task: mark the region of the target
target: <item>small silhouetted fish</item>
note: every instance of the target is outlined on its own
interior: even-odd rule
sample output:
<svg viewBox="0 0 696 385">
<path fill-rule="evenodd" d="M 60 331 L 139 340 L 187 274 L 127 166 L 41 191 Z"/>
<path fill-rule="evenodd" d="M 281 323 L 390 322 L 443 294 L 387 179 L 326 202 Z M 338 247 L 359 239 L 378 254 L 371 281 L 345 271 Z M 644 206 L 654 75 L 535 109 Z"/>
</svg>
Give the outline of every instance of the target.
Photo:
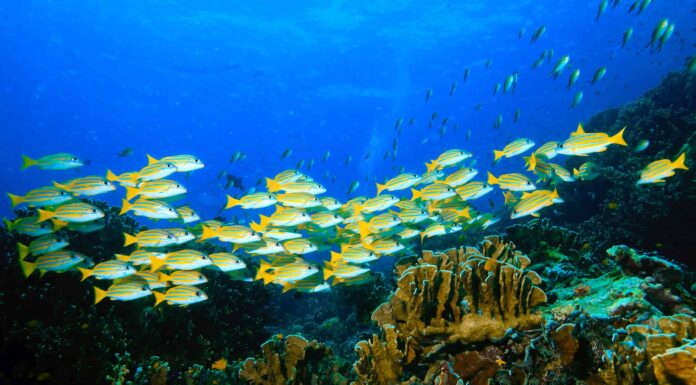
<svg viewBox="0 0 696 385">
<path fill-rule="evenodd" d="M 292 149 L 288 148 L 282 153 L 281 158 L 281 160 L 286 158 L 292 154 Z"/>
<path fill-rule="evenodd" d="M 133 154 L 133 149 L 129 147 L 124 149 L 122 151 L 118 153 L 118 157 L 127 157 Z"/>
<path fill-rule="evenodd" d="M 634 148 L 633 151 L 637 153 L 643 151 L 649 146 L 650 142 L 650 141 L 646 139 L 643 139 L 639 141 Z"/>
<path fill-rule="evenodd" d="M 226 173 L 225 178 L 226 176 L 226 181 L 227 181 L 224 187 L 225 190 L 232 187 L 237 188 L 241 190 L 244 190 L 244 186 L 243 186 L 241 178 L 240 178 L 228 173 Z"/>
</svg>

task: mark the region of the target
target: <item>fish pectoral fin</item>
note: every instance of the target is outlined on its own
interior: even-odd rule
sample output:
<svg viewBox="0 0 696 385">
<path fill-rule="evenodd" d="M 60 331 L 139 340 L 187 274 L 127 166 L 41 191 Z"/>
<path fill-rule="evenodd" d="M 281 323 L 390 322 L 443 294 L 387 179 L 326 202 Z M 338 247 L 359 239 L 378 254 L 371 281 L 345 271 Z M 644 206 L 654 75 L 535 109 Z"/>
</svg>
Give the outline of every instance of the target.
<svg viewBox="0 0 696 385">
<path fill-rule="evenodd" d="M 540 217 L 540 214 L 538 213 L 531 213 L 530 215 L 536 218 Z"/>
</svg>

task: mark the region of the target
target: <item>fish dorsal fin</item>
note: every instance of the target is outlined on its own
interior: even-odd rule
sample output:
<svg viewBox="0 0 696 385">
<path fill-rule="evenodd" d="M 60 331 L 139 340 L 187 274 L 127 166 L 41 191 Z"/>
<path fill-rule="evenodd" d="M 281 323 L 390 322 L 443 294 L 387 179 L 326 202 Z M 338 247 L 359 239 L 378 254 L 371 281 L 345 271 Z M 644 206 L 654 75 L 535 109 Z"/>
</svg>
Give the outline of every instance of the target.
<svg viewBox="0 0 696 385">
<path fill-rule="evenodd" d="M 584 129 L 582 125 L 582 123 L 579 123 L 576 131 L 572 133 L 571 132 L 571 136 L 575 136 L 577 135 L 584 134 L 585 133 Z"/>
<path fill-rule="evenodd" d="M 158 160 L 150 155 L 146 153 L 148 161 L 148 165 L 150 165 L 154 163 L 158 162 Z"/>
<path fill-rule="evenodd" d="M 524 192 L 523 191 L 521 198 L 522 199 L 528 198 L 531 194 L 532 193 Z"/>
</svg>

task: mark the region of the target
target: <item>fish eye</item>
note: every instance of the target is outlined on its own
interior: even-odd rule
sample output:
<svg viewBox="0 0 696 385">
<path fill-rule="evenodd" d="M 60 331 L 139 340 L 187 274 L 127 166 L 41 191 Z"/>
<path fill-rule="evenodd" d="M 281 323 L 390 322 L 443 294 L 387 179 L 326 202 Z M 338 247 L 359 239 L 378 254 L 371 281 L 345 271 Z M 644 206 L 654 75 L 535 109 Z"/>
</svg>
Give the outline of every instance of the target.
<svg viewBox="0 0 696 385">
<path fill-rule="evenodd" d="M 174 237 L 171 235 L 167 235 L 168 240 L 169 239 L 172 239 Z"/>
<path fill-rule="evenodd" d="M 167 167 L 170 168 L 174 167 L 174 165 L 170 163 L 169 164 L 168 162 Z"/>
<path fill-rule="evenodd" d="M 198 297 L 201 297 L 202 296 L 202 292 L 198 291 L 194 294 Z"/>
<path fill-rule="evenodd" d="M 533 182 L 529 181 L 528 180 L 527 185 L 532 185 L 532 183 Z"/>
<path fill-rule="evenodd" d="M 97 210 L 95 209 L 90 210 L 92 211 L 92 213 L 96 214 L 97 212 Z"/>
<path fill-rule="evenodd" d="M 514 212 L 512 213 L 518 213 L 518 210 L 516 209 L 512 211 Z"/>
<path fill-rule="evenodd" d="M 181 188 L 181 185 L 180 184 L 176 184 L 175 187 L 177 188 Z"/>
<path fill-rule="evenodd" d="M 174 210 L 171 208 L 168 209 L 169 212 L 173 212 Z"/>
<path fill-rule="evenodd" d="M 109 183 L 108 181 L 104 181 L 103 183 L 106 187 L 107 185 L 108 187 Z"/>
<path fill-rule="evenodd" d="M 141 290 L 143 291 L 147 291 L 147 288 L 146 287 L 142 287 Z"/>
<path fill-rule="evenodd" d="M 200 163 L 200 159 L 196 158 L 194 160 L 195 163 Z"/>
<path fill-rule="evenodd" d="M 76 157 L 71 158 L 72 161 L 78 161 L 78 158 Z"/>
<path fill-rule="evenodd" d="M 207 260 L 208 258 L 208 256 L 206 255 L 202 255 L 201 258 L 203 260 Z"/>
<path fill-rule="evenodd" d="M 312 270 L 312 266 L 307 266 L 307 270 Z"/>
<path fill-rule="evenodd" d="M 66 192 L 62 191 L 61 190 L 59 194 L 62 196 L 65 196 L 66 194 Z"/>
<path fill-rule="evenodd" d="M 562 148 L 565 146 L 563 144 L 559 144 L 558 147 L 558 148 Z"/>
</svg>

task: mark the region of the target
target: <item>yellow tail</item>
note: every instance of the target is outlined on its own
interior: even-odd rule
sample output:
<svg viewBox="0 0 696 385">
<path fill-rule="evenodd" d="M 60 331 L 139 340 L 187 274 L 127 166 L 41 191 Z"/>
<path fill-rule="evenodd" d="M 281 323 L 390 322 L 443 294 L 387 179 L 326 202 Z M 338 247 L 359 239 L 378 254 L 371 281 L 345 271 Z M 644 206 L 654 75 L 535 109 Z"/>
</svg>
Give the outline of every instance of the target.
<svg viewBox="0 0 696 385">
<path fill-rule="evenodd" d="M 498 180 L 492 173 L 488 172 L 488 176 L 487 183 L 491 185 L 498 184 L 499 182 Z"/>
<path fill-rule="evenodd" d="M 574 168 L 573 169 L 573 175 L 577 180 L 580 176 L 580 174 L 578 169 Z"/>
<path fill-rule="evenodd" d="M 623 136 L 624 130 L 625 132 L 626 127 L 624 127 L 615 135 L 609 138 L 609 142 L 620 145 L 627 146 L 627 144 L 624 139 Z"/>
<path fill-rule="evenodd" d="M 554 190 L 551 195 L 552 198 L 559 198 L 559 193 L 558 195 L 557 189 L 554 189 Z"/>
<path fill-rule="evenodd" d="M 296 288 L 296 284 L 287 282 L 283 284 L 282 294 L 283 293 L 285 293 L 291 290 Z"/>
<path fill-rule="evenodd" d="M 53 223 L 54 227 L 54 231 L 57 231 L 67 226 L 68 224 L 68 222 L 53 218 L 51 220 Z"/>
<path fill-rule="evenodd" d="M 21 170 L 23 170 L 29 167 L 37 165 L 38 163 L 37 161 L 25 155 L 22 155 L 22 163 Z"/>
<path fill-rule="evenodd" d="M 126 186 L 126 200 L 130 201 L 131 200 L 135 197 L 141 193 L 140 189 L 133 187 Z"/>
<path fill-rule="evenodd" d="M 125 239 L 124 243 L 124 247 L 134 244 L 138 242 L 138 238 L 135 236 L 125 233 L 123 233 Z"/>
<path fill-rule="evenodd" d="M 8 231 L 10 231 L 10 232 L 14 230 L 15 226 L 14 222 L 6 218 L 4 218 L 3 221 Z"/>
<path fill-rule="evenodd" d="M 84 268 L 78 268 L 81 273 L 82 273 L 82 277 L 81 281 L 83 281 L 93 275 L 93 270 L 88 269 Z"/>
<path fill-rule="evenodd" d="M 150 258 L 150 270 L 154 272 L 160 268 L 165 264 L 166 260 L 167 259 L 162 259 L 152 256 Z"/>
<path fill-rule="evenodd" d="M 380 195 L 382 191 L 386 188 L 386 184 L 382 184 L 376 183 L 377 193 L 377 195 Z"/>
<path fill-rule="evenodd" d="M 166 294 L 160 292 L 154 291 L 153 292 L 153 293 L 155 297 L 155 305 L 153 306 L 157 306 L 161 303 L 166 299 Z"/>
<path fill-rule="evenodd" d="M 411 188 L 412 196 L 411 200 L 415 200 L 420 198 L 422 197 L 422 193 L 419 191 Z"/>
<path fill-rule="evenodd" d="M 130 260 L 130 256 L 128 255 L 119 254 L 115 254 L 115 258 L 118 260 L 125 262 L 128 262 Z"/>
<path fill-rule="evenodd" d="M 169 275 L 160 272 L 159 275 L 159 282 L 165 282 L 173 280 L 171 279 L 173 278 Z"/>
<path fill-rule="evenodd" d="M 217 237 L 218 236 L 218 232 L 207 226 L 203 225 L 202 228 L 202 234 L 200 238 L 200 240 L 204 240 Z"/>
<path fill-rule="evenodd" d="M 24 202 L 24 197 L 15 195 L 8 193 L 7 194 L 8 196 L 11 200 L 12 208 Z"/>
<path fill-rule="evenodd" d="M 154 163 L 158 162 L 158 160 L 150 155 L 148 154 L 146 154 L 148 162 L 148 165 L 150 165 Z"/>
<path fill-rule="evenodd" d="M 324 281 L 328 280 L 330 277 L 334 275 L 334 271 L 325 267 L 323 269 L 323 277 Z"/>
<path fill-rule="evenodd" d="M 537 164 L 536 155 L 533 153 L 532 153 L 529 158 L 529 166 L 528 171 L 534 171 L 536 168 Z"/>
<path fill-rule="evenodd" d="M 27 261 L 20 260 L 20 265 L 25 276 L 25 278 L 27 278 L 35 271 L 36 267 L 36 263 L 27 262 Z"/>
<path fill-rule="evenodd" d="M 504 151 L 493 150 L 494 156 L 494 161 L 496 161 L 498 160 L 505 155 Z"/>
<path fill-rule="evenodd" d="M 38 222 L 42 222 L 52 218 L 55 216 L 55 212 L 48 211 L 44 210 L 38 209 L 39 217 L 37 221 Z"/>
<path fill-rule="evenodd" d="M 341 254 L 333 251 L 331 251 L 331 256 L 330 263 L 337 263 L 341 261 L 342 261 L 343 258 Z"/>
<path fill-rule="evenodd" d="M 95 286 L 94 288 L 95 296 L 95 301 L 94 303 L 95 305 L 102 301 L 107 295 L 107 291 L 105 290 L 103 290 Z"/>
<path fill-rule="evenodd" d="M 107 169 L 107 173 L 106 178 L 108 181 L 115 182 L 119 180 L 118 176 L 115 174 L 109 169 Z"/>
<path fill-rule="evenodd" d="M 426 166 L 427 172 L 431 172 L 435 170 L 438 166 L 439 164 L 434 160 L 429 163 L 426 163 Z"/>
<path fill-rule="evenodd" d="M 266 178 L 266 185 L 269 192 L 274 192 L 279 191 L 282 187 L 282 185 L 276 181 L 272 179 L 268 178 Z"/>
<path fill-rule="evenodd" d="M 465 207 L 465 208 L 458 211 L 457 212 L 458 215 L 467 219 L 471 219 L 470 211 L 470 207 Z"/>
<path fill-rule="evenodd" d="M 364 238 L 371 234 L 370 227 L 369 223 L 364 221 L 359 221 L 358 226 L 359 224 L 359 234 L 361 238 Z"/>
<path fill-rule="evenodd" d="M 225 208 L 228 209 L 237 206 L 241 204 L 241 200 L 236 199 L 232 197 L 229 195 L 227 195 L 227 202 Z"/>
<path fill-rule="evenodd" d="M 17 243 L 18 255 L 20 260 L 24 260 L 29 253 L 29 248 L 25 245 L 19 242 Z"/>
<path fill-rule="evenodd" d="M 65 191 L 69 191 L 70 190 L 69 187 L 63 184 L 53 181 L 53 184 L 55 187 Z"/>
<path fill-rule="evenodd" d="M 132 209 L 132 205 L 125 199 L 123 199 L 122 202 L 122 207 L 120 211 L 119 215 L 123 215 Z"/>
<path fill-rule="evenodd" d="M 685 165 L 685 153 L 683 153 L 678 156 L 678 158 L 673 162 L 672 163 L 672 167 L 675 169 L 681 169 L 688 170 L 688 169 Z"/>
</svg>

